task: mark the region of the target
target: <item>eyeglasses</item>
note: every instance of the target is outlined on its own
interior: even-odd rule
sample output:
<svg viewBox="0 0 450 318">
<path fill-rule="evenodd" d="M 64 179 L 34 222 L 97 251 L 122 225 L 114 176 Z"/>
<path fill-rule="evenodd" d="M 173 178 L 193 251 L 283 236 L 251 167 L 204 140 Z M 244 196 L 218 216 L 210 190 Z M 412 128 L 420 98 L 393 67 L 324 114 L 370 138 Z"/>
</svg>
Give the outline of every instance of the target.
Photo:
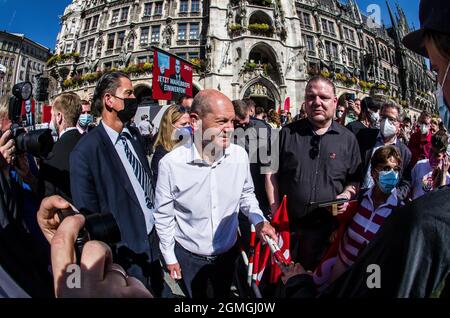
<svg viewBox="0 0 450 318">
<path fill-rule="evenodd" d="M 388 119 L 392 124 L 395 124 L 397 122 L 397 118 L 384 115 L 381 115 L 380 118 L 381 121 L 386 120 L 384 119 Z"/>
<path fill-rule="evenodd" d="M 319 154 L 319 148 L 320 140 L 320 136 L 316 135 L 314 135 L 311 139 L 310 146 L 311 144 L 311 150 L 310 148 L 309 155 L 312 160 L 314 160 Z"/>
</svg>

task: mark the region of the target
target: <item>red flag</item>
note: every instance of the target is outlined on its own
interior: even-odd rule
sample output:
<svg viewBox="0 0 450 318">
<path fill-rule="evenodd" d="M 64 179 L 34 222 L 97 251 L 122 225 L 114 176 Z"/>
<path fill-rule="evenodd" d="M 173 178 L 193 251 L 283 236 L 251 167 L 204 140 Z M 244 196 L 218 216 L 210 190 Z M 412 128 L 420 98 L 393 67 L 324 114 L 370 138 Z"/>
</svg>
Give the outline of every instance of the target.
<svg viewBox="0 0 450 318">
<path fill-rule="evenodd" d="M 287 112 L 290 112 L 290 97 L 287 97 L 285 100 L 284 106 L 284 110 Z"/>
<path fill-rule="evenodd" d="M 290 246 L 290 233 L 289 220 L 287 210 L 287 199 L 284 195 L 283 201 L 273 217 L 271 223 L 277 232 L 278 238 L 278 244 L 280 249 L 277 253 L 277 255 L 270 255 L 270 249 L 267 243 L 261 247 L 260 258 L 258 265 L 258 273 L 256 281 L 258 286 L 266 267 L 270 267 L 270 274 L 269 283 L 274 284 L 278 282 L 282 273 L 280 268 L 277 264 L 277 258 L 284 258 L 283 262 L 291 263 Z M 267 264 L 270 256 L 271 262 Z M 262 244 L 260 241 L 258 244 Z"/>
</svg>

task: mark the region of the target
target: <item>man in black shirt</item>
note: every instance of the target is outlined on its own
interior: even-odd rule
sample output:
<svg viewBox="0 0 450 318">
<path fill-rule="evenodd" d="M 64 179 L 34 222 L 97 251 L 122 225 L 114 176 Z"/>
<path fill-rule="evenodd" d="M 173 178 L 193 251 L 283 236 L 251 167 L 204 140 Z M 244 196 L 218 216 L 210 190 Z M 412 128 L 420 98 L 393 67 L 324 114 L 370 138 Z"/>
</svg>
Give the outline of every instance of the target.
<svg viewBox="0 0 450 318">
<path fill-rule="evenodd" d="M 355 136 L 344 127 L 334 122 L 333 118 L 337 104 L 337 100 L 334 84 L 328 79 L 318 76 L 311 79 L 307 84 L 305 95 L 306 101 L 305 105 L 308 118 L 289 124 L 282 129 L 279 138 L 279 171 L 270 177 L 267 188 L 273 214 L 276 210 L 282 196 L 287 195 L 289 219 L 292 233 L 291 250 L 293 260 L 298 261 L 308 270 L 314 270 L 329 245 L 329 239 L 335 228 L 336 220 L 328 209 L 313 209 L 308 204 L 312 202 L 326 201 L 342 198 L 350 199 L 355 197 L 361 177 L 360 172 L 361 156 Z M 343 213 L 347 207 L 348 203 L 338 206 L 338 213 Z"/>
</svg>

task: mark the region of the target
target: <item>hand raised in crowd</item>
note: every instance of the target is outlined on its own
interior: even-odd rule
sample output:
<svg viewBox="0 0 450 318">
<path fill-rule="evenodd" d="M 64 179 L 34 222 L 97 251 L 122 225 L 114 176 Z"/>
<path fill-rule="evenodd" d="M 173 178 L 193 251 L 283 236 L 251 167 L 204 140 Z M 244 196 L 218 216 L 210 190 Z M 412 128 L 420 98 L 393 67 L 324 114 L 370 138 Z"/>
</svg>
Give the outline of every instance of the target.
<svg viewBox="0 0 450 318">
<path fill-rule="evenodd" d="M 346 101 L 347 105 L 346 109 L 347 107 L 347 109 L 355 111 L 355 104 L 353 100 L 348 100 L 350 101 Z"/>
<path fill-rule="evenodd" d="M 299 263 L 296 264 L 292 263 L 287 266 L 283 266 L 281 267 L 282 275 L 281 279 L 282 279 L 283 284 L 286 284 L 289 279 L 295 276 L 304 274 L 308 274 L 301 264 Z"/>
<path fill-rule="evenodd" d="M 446 154 L 437 167 L 433 170 L 432 174 L 433 186 L 435 188 L 437 188 L 446 184 L 447 178 L 447 173 L 450 167 L 450 161 L 447 155 Z"/>
<path fill-rule="evenodd" d="M 80 272 L 81 284 L 80 288 L 70 288 L 67 283 L 73 271 L 68 271 L 68 266 L 76 263 L 75 242 L 79 232 L 83 228 L 85 220 L 83 215 L 68 216 L 61 223 L 56 211 L 69 208 L 68 202 L 58 196 L 53 196 L 43 200 L 38 213 L 38 222 L 46 238 L 51 244 L 51 256 L 55 293 L 56 297 L 105 298 L 148 298 L 153 297 L 142 283 L 133 277 L 128 277 L 122 267 L 113 263 L 111 249 L 105 244 L 98 241 L 89 241 L 84 245 L 80 262 Z"/>
<path fill-rule="evenodd" d="M 1 155 L 0 162 L 0 167 L 2 170 L 11 165 L 14 161 L 15 149 L 14 141 L 11 137 L 11 132 L 12 131 L 8 130 L 2 134 L 0 138 L 0 151 Z"/>
<path fill-rule="evenodd" d="M 171 278 L 175 280 L 179 280 L 182 279 L 181 268 L 178 262 L 174 264 L 167 264 L 167 266 L 166 266 Z"/>
<path fill-rule="evenodd" d="M 266 221 L 258 223 L 255 227 L 256 231 L 256 233 L 258 236 L 262 241 L 266 241 L 265 237 L 266 235 L 272 239 L 276 242 L 278 242 L 278 238 L 275 230 L 270 224 L 269 222 L 264 222 Z"/>
</svg>

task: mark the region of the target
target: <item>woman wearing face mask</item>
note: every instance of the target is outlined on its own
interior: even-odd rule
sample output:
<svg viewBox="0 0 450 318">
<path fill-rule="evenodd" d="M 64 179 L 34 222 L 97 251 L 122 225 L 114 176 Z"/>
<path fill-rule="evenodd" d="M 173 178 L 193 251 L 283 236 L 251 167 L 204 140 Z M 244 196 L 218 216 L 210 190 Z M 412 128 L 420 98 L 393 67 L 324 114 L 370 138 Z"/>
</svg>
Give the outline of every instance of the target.
<svg viewBox="0 0 450 318">
<path fill-rule="evenodd" d="M 367 247 L 352 267 L 342 275 L 341 279 L 322 295 L 328 297 L 344 297 L 411 298 L 437 297 L 446 298 L 450 297 L 450 256 L 448 240 L 450 236 L 450 187 L 446 186 L 429 193 L 394 211 L 384 223 L 382 228 Z M 433 68 L 437 73 L 439 88 L 436 94 L 440 116 L 444 123 L 444 127 L 448 130 L 450 122 L 450 77 L 449 73 L 450 63 L 450 6 L 448 0 L 421 0 L 419 12 L 421 27 L 407 35 L 403 40 L 405 47 L 429 59 Z M 372 288 L 368 286 L 366 278 L 370 268 L 374 269 L 374 263 L 381 272 L 381 277 L 379 286 Z"/>
<path fill-rule="evenodd" d="M 158 169 L 159 161 L 168 153 L 181 143 L 183 143 L 189 139 L 193 133 L 193 130 L 191 124 L 190 117 L 185 108 L 174 104 L 169 107 L 165 112 L 162 117 L 159 129 L 154 146 L 154 153 L 151 164 L 151 167 L 155 185 L 158 177 Z"/>
<path fill-rule="evenodd" d="M 346 110 L 345 106 L 341 105 L 338 105 L 336 109 L 336 122 L 340 123 L 338 124 L 344 125 L 345 121 L 345 114 Z"/>
<path fill-rule="evenodd" d="M 375 101 L 372 97 L 365 97 L 361 102 L 361 111 L 358 117 L 358 120 L 351 122 L 345 127 L 355 134 L 355 136 L 358 136 L 359 131 L 366 128 L 379 128 L 379 124 L 380 118 L 379 111 L 380 107 L 379 103 Z"/>
<path fill-rule="evenodd" d="M 398 149 L 392 146 L 385 146 L 376 150 L 371 160 L 371 171 L 372 177 L 375 181 L 374 185 L 363 193 L 357 202 L 352 202 L 344 215 L 340 219 L 341 224 L 338 233 L 337 239 L 313 275 L 315 283 L 319 290 L 322 290 L 335 280 L 350 267 L 351 267 L 358 257 L 383 225 L 384 220 L 389 217 L 395 207 L 403 205 L 403 202 L 398 198 L 396 187 L 399 181 L 399 174 L 402 160 Z"/>
<path fill-rule="evenodd" d="M 429 158 L 418 161 L 412 171 L 412 198 L 415 199 L 439 187 L 450 183 L 450 174 L 448 173 L 449 161 L 447 153 L 448 141 L 448 135 L 443 131 L 438 131 L 431 139 L 432 146 L 430 152 Z"/>
</svg>

